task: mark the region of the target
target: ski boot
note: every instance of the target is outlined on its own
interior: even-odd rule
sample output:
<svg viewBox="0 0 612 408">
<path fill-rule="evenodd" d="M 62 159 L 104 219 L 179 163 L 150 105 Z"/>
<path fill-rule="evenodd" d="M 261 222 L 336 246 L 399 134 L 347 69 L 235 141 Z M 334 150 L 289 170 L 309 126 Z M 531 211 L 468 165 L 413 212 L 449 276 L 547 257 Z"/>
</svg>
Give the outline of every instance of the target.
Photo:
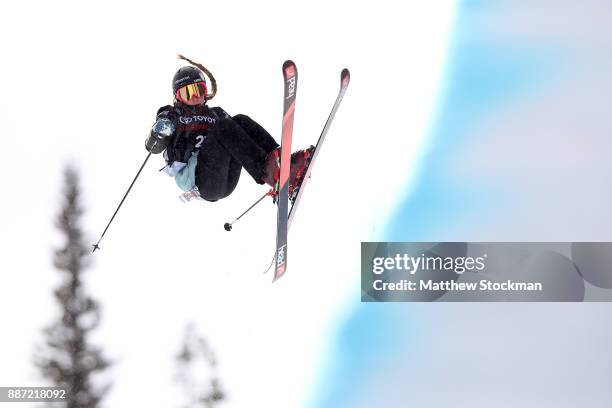
<svg viewBox="0 0 612 408">
<path fill-rule="evenodd" d="M 312 157 L 315 147 L 316 146 L 310 146 L 309 148 L 292 153 L 291 158 L 291 164 L 289 178 L 289 196 L 291 197 L 294 191 L 297 193 Z M 277 148 L 268 154 L 265 162 L 262 180 L 267 184 L 274 188 L 280 176 L 280 148 Z"/>
<path fill-rule="evenodd" d="M 263 172 L 262 181 L 274 188 L 276 187 L 276 183 L 280 176 L 280 149 L 276 148 L 266 156 Z"/>
<path fill-rule="evenodd" d="M 301 185 L 313 155 L 316 146 L 311 146 L 304 150 L 300 150 L 293 153 L 291 157 L 291 162 L 289 182 L 289 197 L 292 203 L 294 200 Z"/>
</svg>

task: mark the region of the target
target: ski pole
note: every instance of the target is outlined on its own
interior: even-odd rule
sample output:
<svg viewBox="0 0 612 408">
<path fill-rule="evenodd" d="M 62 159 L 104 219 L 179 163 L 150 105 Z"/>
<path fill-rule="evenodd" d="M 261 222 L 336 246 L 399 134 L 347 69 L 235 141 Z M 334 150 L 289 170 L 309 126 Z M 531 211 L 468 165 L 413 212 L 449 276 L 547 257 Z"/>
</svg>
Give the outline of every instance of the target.
<svg viewBox="0 0 612 408">
<path fill-rule="evenodd" d="M 224 225 L 224 229 L 227 231 L 231 231 L 232 229 L 232 225 L 236 222 L 243 216 L 247 213 L 264 199 L 266 196 L 275 194 L 273 189 L 261 196 L 255 203 L 254 203 L 245 211 L 233 221 L 230 223 L 226 222 Z"/>
<path fill-rule="evenodd" d="M 142 165 L 138 171 L 136 175 L 126 192 L 118 206 L 107 225 L 99 239 L 96 243 L 92 245 L 93 247 L 92 254 L 96 249 L 100 249 L 99 244 L 102 239 L 107 231 L 109 227 L 122 205 L 137 179 L 152 153 L 151 150 L 146 157 Z"/>
</svg>

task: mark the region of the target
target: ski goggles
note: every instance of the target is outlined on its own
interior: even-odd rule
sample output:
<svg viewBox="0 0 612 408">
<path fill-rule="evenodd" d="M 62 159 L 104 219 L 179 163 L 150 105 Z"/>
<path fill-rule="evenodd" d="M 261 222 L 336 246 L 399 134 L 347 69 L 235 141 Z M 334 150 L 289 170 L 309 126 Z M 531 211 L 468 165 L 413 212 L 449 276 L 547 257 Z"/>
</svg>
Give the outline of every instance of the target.
<svg viewBox="0 0 612 408">
<path fill-rule="evenodd" d="M 205 97 L 207 94 L 207 90 L 206 83 L 202 81 L 203 82 L 197 82 L 193 84 L 190 84 L 180 88 L 176 92 L 176 98 L 182 102 L 186 102 L 190 100 L 195 97 Z"/>
</svg>

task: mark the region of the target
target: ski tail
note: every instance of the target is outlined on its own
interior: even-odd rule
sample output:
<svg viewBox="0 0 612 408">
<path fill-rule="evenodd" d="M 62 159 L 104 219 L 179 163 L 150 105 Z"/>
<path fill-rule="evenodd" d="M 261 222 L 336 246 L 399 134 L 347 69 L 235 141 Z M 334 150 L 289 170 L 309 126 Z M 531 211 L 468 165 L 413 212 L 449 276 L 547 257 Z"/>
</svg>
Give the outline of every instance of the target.
<svg viewBox="0 0 612 408">
<path fill-rule="evenodd" d="M 287 234 L 288 236 L 289 179 L 291 159 L 291 147 L 297 86 L 297 67 L 293 61 L 287 60 L 282 66 L 284 81 L 284 103 L 281 144 L 280 165 L 280 176 L 276 187 L 277 193 L 277 204 L 278 208 L 277 219 L 277 238 L 275 258 L 275 267 L 274 282 L 285 274 L 287 266 Z"/>
</svg>

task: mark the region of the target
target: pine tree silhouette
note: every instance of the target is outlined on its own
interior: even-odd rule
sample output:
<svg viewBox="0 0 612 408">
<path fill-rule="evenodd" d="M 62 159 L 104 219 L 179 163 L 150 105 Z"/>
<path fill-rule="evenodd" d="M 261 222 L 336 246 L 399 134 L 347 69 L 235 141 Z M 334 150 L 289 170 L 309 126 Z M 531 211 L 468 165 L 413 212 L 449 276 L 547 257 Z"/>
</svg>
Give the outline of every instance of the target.
<svg viewBox="0 0 612 408">
<path fill-rule="evenodd" d="M 64 173 L 63 203 L 61 211 L 56 220 L 56 225 L 65 238 L 64 245 L 55 251 L 54 266 L 63 275 L 63 280 L 54 293 L 61 309 L 61 317 L 44 330 L 46 341 L 46 347 L 37 353 L 36 362 L 42 373 L 54 386 L 60 386 L 66 389 L 66 402 L 54 402 L 49 406 L 69 408 L 100 408 L 100 403 L 109 386 L 94 385 L 93 380 L 96 374 L 100 373 L 109 366 L 109 361 L 104 357 L 101 349 L 90 343 L 89 336 L 99 323 L 99 306 L 86 292 L 83 282 L 83 274 L 89 265 L 89 248 L 84 242 L 83 235 L 80 225 L 80 219 L 83 213 L 80 203 L 80 192 L 78 174 L 73 168 L 67 167 Z"/>
<path fill-rule="evenodd" d="M 197 333 L 194 324 L 190 324 L 186 327 L 180 351 L 177 356 L 177 370 L 176 379 L 179 383 L 182 389 L 182 395 L 186 400 L 183 406 L 185 408 L 205 407 L 206 408 L 215 408 L 226 399 L 226 395 L 221 386 L 216 374 L 216 366 L 217 362 L 212 350 L 204 338 Z"/>
</svg>

